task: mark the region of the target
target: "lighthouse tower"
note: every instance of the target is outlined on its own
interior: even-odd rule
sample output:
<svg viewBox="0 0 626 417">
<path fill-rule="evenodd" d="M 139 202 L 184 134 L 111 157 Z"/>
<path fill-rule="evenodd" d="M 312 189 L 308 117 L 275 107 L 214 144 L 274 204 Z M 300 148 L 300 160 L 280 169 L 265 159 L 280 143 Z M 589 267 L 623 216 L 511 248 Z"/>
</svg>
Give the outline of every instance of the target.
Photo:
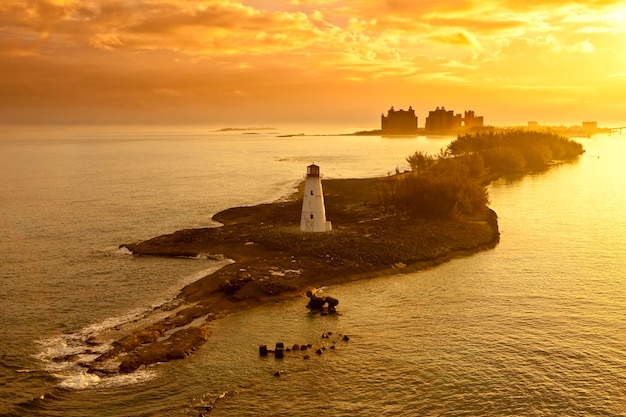
<svg viewBox="0 0 626 417">
<path fill-rule="evenodd" d="M 326 220 L 324 200 L 319 166 L 312 164 L 307 167 L 301 216 L 300 230 L 304 232 L 324 232 L 332 230 L 331 222 Z"/>
</svg>

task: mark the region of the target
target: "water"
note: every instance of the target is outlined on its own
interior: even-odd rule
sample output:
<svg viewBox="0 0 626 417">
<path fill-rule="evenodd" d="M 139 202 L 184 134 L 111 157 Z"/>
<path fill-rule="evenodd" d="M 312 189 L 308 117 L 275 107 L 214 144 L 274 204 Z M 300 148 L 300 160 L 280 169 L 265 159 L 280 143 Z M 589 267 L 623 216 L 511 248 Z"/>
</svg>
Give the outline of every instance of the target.
<svg viewBox="0 0 626 417">
<path fill-rule="evenodd" d="M 341 316 L 308 317 L 301 299 L 237 313 L 212 323 L 210 340 L 187 360 L 161 364 L 124 377 L 100 378 L 82 373 L 74 363 L 49 361 L 60 352 L 70 353 L 90 335 L 136 317 L 173 297 L 184 284 L 218 266 L 211 260 L 135 258 L 117 249 L 118 245 L 186 228 L 209 225 L 212 214 L 225 208 L 275 200 L 289 193 L 312 161 L 320 165 L 327 178 L 379 176 L 406 164 L 403 157 L 419 149 L 435 153 L 450 139 L 440 138 L 394 139 L 332 136 L 280 138 L 278 134 L 306 131 L 216 132 L 206 129 L 83 129 L 5 130 L 0 141 L 0 275 L 0 414 L 51 416 L 196 416 L 201 412 L 216 416 L 267 415 L 308 415 L 321 412 L 330 415 L 607 415 L 626 415 L 626 218 L 626 190 L 621 183 L 626 144 L 623 136 L 600 136 L 582 141 L 587 151 L 578 161 L 529 176 L 500 180 L 489 187 L 493 208 L 498 212 L 502 238 L 497 248 L 422 272 L 375 279 L 325 289 L 340 301 Z M 312 351 L 289 353 L 283 361 L 258 358 L 258 346 L 279 341 L 326 347 L 321 356 Z"/>
</svg>

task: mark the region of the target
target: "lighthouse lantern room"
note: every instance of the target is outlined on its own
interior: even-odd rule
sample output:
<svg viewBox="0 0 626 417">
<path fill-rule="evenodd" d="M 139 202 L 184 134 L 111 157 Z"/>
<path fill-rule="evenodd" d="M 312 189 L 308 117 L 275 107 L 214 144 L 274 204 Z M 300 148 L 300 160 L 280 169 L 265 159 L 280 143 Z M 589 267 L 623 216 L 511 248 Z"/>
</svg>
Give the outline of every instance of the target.
<svg viewBox="0 0 626 417">
<path fill-rule="evenodd" d="M 307 167 L 307 172 L 305 182 L 300 228 L 304 232 L 324 232 L 332 230 L 331 222 L 326 220 L 325 207 L 319 165 L 312 164 Z"/>
</svg>

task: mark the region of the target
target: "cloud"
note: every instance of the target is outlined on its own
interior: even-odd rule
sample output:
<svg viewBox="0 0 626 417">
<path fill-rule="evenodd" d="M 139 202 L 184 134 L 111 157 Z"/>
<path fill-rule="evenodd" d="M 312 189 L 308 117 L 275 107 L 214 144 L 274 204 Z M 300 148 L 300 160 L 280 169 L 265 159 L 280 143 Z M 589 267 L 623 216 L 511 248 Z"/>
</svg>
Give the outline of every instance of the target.
<svg viewBox="0 0 626 417">
<path fill-rule="evenodd" d="M 587 54 L 592 53 L 596 50 L 595 49 L 594 45 L 588 40 L 590 39 L 585 39 L 585 40 L 581 42 L 570 47 L 570 50 L 576 52 L 586 53 Z"/>
<path fill-rule="evenodd" d="M 626 11 L 622 1 L 492 0 L 382 0 L 374 2 L 367 0 L 4 0 L 0 2 L 0 78 L 0 107 L 18 102 L 68 106 L 114 106 L 122 102 L 127 106 L 145 107 L 182 99 L 205 105 L 217 96 L 233 107 L 271 97 L 321 97 L 344 88 L 357 95 L 370 91 L 398 94 L 438 89 L 441 95 L 450 84 L 479 87 L 489 80 L 495 86 L 540 86 L 563 81 L 560 85 L 589 85 L 599 79 L 618 81 L 624 79 L 608 75 L 626 73 L 626 60 L 614 51 L 616 45 L 626 44 Z"/>
<path fill-rule="evenodd" d="M 89 40 L 89 45 L 95 48 L 99 49 L 108 50 L 112 50 L 116 48 L 121 47 L 123 44 L 118 38 L 115 34 L 94 34 Z"/>
<path fill-rule="evenodd" d="M 447 44 L 463 46 L 473 48 L 479 48 L 479 44 L 473 36 L 468 33 L 464 31 L 457 31 L 452 33 L 441 35 L 436 35 L 432 37 L 435 41 Z"/>
</svg>

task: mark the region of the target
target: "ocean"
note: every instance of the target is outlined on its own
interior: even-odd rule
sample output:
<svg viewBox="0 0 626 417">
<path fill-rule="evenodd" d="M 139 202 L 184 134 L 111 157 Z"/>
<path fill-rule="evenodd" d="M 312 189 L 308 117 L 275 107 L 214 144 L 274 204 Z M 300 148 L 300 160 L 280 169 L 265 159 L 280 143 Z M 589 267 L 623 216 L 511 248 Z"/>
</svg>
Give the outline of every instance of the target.
<svg viewBox="0 0 626 417">
<path fill-rule="evenodd" d="M 579 139 L 587 151 L 577 162 L 557 165 L 544 172 L 498 180 L 489 186 L 492 208 L 498 213 L 502 239 L 495 248 L 421 272 L 377 278 L 323 289 L 340 300 L 338 316 L 311 317 L 304 307 L 307 299 L 286 301 L 231 314 L 210 324 L 210 340 L 186 360 L 159 364 L 124 376 L 100 377 L 83 372 L 70 355 L 84 349 L 87 339 L 137 319 L 174 298 L 180 289 L 222 265 L 210 259 L 171 259 L 133 256 L 118 246 L 186 228 L 216 226 L 210 216 L 229 207 L 275 201 L 292 193 L 312 161 L 319 165 L 326 179 L 380 176 L 406 167 L 405 157 L 418 150 L 436 153 L 450 142 L 450 137 L 387 138 L 378 136 L 342 136 L 359 128 L 289 128 L 221 131 L 210 127 L 137 127 L 3 128 L 0 133 L 0 415 L 33 416 L 150 416 L 335 415 L 505 416 L 626 415 L 626 189 L 623 185 L 623 162 L 626 158 L 626 135 L 600 135 Z M 259 344 L 312 344 L 315 350 L 287 354 L 283 360 L 258 357 Z M 68 354 L 68 360 L 52 360 Z"/>
</svg>

